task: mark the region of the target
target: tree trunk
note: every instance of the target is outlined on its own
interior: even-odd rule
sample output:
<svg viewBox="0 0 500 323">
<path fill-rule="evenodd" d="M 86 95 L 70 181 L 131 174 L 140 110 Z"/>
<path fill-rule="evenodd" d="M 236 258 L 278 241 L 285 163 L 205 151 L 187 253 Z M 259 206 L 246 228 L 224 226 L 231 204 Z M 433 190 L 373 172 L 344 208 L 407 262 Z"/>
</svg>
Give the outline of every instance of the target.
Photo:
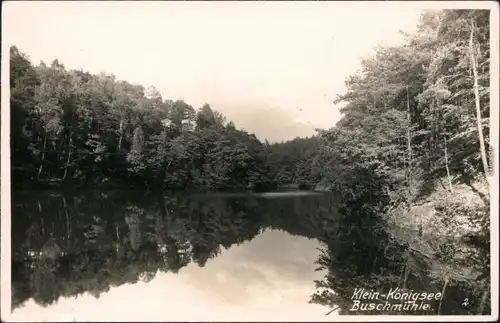
<svg viewBox="0 0 500 323">
<path fill-rule="evenodd" d="M 376 256 L 373 263 L 372 268 L 372 273 L 374 273 L 375 266 L 378 258 L 376 257 L 378 256 Z"/>
<path fill-rule="evenodd" d="M 41 227 L 42 235 L 45 239 L 45 228 L 43 218 L 42 216 L 40 220 L 41 222 Z"/>
<path fill-rule="evenodd" d="M 401 273 L 399 279 L 398 286 L 401 287 L 401 284 L 403 280 L 404 274 L 406 273 L 406 269 L 408 261 L 408 259 L 406 259 L 406 261 L 401 270 Z"/>
<path fill-rule="evenodd" d="M 477 64 L 476 59 L 473 48 L 474 38 L 474 24 L 475 23 L 471 22 L 471 27 L 470 40 L 469 45 L 470 57 L 472 68 L 474 84 L 474 91 L 476 110 L 476 117 L 480 147 L 480 151 L 484 172 L 485 177 L 489 185 L 489 170 L 484 141 L 480 104 L 478 80 Z"/>
<path fill-rule="evenodd" d="M 410 270 L 408 264 L 408 259 L 405 266 L 405 271 L 403 284 L 403 288 L 405 289 L 407 288 L 407 284 L 410 272 Z"/>
<path fill-rule="evenodd" d="M 387 244 L 385 248 L 384 249 L 384 255 L 383 253 L 384 257 L 387 255 L 388 248 L 389 250 L 390 242 L 387 242 Z"/>
<path fill-rule="evenodd" d="M 169 168 L 172 163 L 172 160 L 170 160 L 166 166 L 164 170 L 163 177 L 163 184 L 165 181 L 166 177 L 168 173 Z"/>
<path fill-rule="evenodd" d="M 441 296 L 438 309 L 438 315 L 440 315 L 441 311 L 442 302 L 444 298 L 444 294 L 447 286 L 448 284 L 448 278 L 445 278 L 445 282 L 442 289 Z"/>
<path fill-rule="evenodd" d="M 66 249 L 69 254 L 70 250 L 70 239 L 71 233 L 70 235 L 71 228 L 70 219 L 66 201 L 66 200 L 63 194 L 62 196 L 63 206 L 65 211 L 66 219 Z"/>
<path fill-rule="evenodd" d="M 67 173 L 69 165 L 71 159 L 72 151 L 72 140 L 71 135 L 69 142 L 69 146 L 68 157 L 66 161 L 65 169 L 62 180 L 64 181 L 67 175 Z"/>
<path fill-rule="evenodd" d="M 483 315 L 484 309 L 488 295 L 489 290 L 489 286 L 485 286 L 485 288 L 483 292 L 477 314 L 479 315 Z"/>
<path fill-rule="evenodd" d="M 120 126 L 119 130 L 120 134 L 118 145 L 118 151 L 121 151 L 121 146 L 123 135 L 123 119 L 121 119 L 120 122 Z"/>
<path fill-rule="evenodd" d="M 39 179 L 43 168 L 43 164 L 45 156 L 47 141 L 47 137 L 45 134 L 44 138 L 43 149 L 41 161 L 41 164 L 40 164 L 37 176 L 37 179 Z"/>
<path fill-rule="evenodd" d="M 336 310 L 340 308 L 340 306 L 337 306 L 332 309 L 332 310 L 325 314 L 325 315 L 329 315 Z"/>
<path fill-rule="evenodd" d="M 410 195 L 411 193 L 411 182 L 412 184 L 411 177 L 412 158 L 411 137 L 411 119 L 410 110 L 409 93 L 409 89 L 407 84 L 406 88 L 407 100 L 407 120 L 408 124 L 407 135 L 407 142 L 408 148 L 407 146 L 408 152 L 408 188 Z"/>
<path fill-rule="evenodd" d="M 118 226 L 115 227 L 116 239 L 116 252 L 118 256 L 120 250 L 119 250 L 121 245 L 120 242 L 121 242 L 120 239 L 119 230 Z"/>
<path fill-rule="evenodd" d="M 71 126 L 69 136 L 68 153 L 68 157 L 66 161 L 65 170 L 63 176 L 62 181 L 64 181 L 67 175 L 69 165 L 71 158 L 73 147 L 72 148 L 73 141 L 74 127 L 74 123 L 75 119 L 76 109 L 73 109 L 72 115 L 71 118 Z"/>
<path fill-rule="evenodd" d="M 448 181 L 450 192 L 453 193 L 453 189 L 451 176 L 450 174 L 448 158 L 447 148 L 447 144 L 446 135 L 444 138 L 444 146 L 445 162 L 445 166 L 446 168 Z"/>
</svg>

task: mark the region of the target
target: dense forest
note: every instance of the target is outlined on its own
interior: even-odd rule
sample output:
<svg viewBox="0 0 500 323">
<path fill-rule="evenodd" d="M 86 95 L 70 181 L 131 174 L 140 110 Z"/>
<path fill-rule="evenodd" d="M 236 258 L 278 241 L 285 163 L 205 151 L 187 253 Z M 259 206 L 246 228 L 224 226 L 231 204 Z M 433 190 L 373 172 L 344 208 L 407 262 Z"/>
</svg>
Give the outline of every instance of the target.
<svg viewBox="0 0 500 323">
<path fill-rule="evenodd" d="M 238 190 L 257 189 L 268 190 L 278 185 L 294 184 L 321 187 L 339 194 L 339 214 L 350 235 L 360 234 L 376 255 L 385 255 L 394 244 L 402 252 L 393 260 L 400 274 L 383 275 L 377 256 L 368 269 L 366 259 L 349 262 L 349 270 L 367 273 L 355 277 L 329 270 L 323 282 L 317 282 L 319 287 L 330 288 L 313 296 L 313 301 L 333 307 L 339 305 L 339 297 L 346 299 L 356 284 L 384 288 L 396 282 L 404 289 L 418 284 L 431 285 L 448 295 L 447 290 L 462 289 L 475 303 L 468 313 L 479 314 L 489 312 L 490 292 L 490 208 L 488 185 L 491 180 L 492 154 L 489 123 L 490 103 L 490 35 L 488 10 L 445 10 L 427 12 L 422 15 L 416 32 L 406 35 L 403 45 L 379 47 L 372 56 L 363 59 L 361 71 L 346 80 L 347 92 L 337 98 L 336 103 L 344 103 L 342 119 L 331 129 L 318 129 L 316 136 L 279 143 L 262 143 L 253 135 L 239 129 L 207 104 L 196 110 L 185 101 L 164 100 L 157 90 L 116 80 L 112 75 L 93 75 L 83 71 L 67 71 L 57 59 L 50 65 L 33 66 L 27 57 L 15 47 L 11 47 L 11 151 L 13 187 L 48 185 L 137 187 L 141 188 Z M 340 252 L 328 244 L 319 262 L 324 269 L 332 268 Z"/>
<path fill-rule="evenodd" d="M 66 71 L 63 65 L 56 60 L 49 66 L 42 63 L 35 68 L 17 48 L 11 47 L 11 119 L 12 181 L 15 186 L 24 186 L 29 183 L 86 185 L 95 187 L 109 182 L 139 188 L 151 187 L 176 188 L 227 188 L 244 189 L 262 181 L 265 176 L 265 164 L 264 147 L 255 136 L 236 129 L 232 122 L 226 122 L 225 117 L 206 104 L 197 111 L 183 100 L 164 100 L 155 88 L 146 90 L 141 86 L 117 80 L 111 75 L 92 75 L 83 71 Z"/>
<path fill-rule="evenodd" d="M 43 62 L 38 66 L 32 66 L 26 55 L 13 46 L 11 52 L 11 116 L 12 182 L 15 188 L 68 185 L 72 186 L 103 187 L 107 186 L 120 187 L 180 189 L 269 189 L 278 184 L 313 185 L 319 174 L 309 167 L 309 162 L 318 151 L 319 138 L 297 138 L 288 142 L 271 144 L 260 142 L 254 135 L 242 130 L 237 130 L 233 122 L 227 122 L 223 115 L 206 104 L 197 110 L 182 100 L 163 100 L 159 92 L 153 87 L 146 90 L 141 86 L 122 81 L 117 81 L 113 75 L 94 75 L 78 70 L 66 71 L 63 65 L 56 60 L 48 67 Z"/>
<path fill-rule="evenodd" d="M 417 33 L 409 35 L 403 46 L 378 48 L 374 56 L 363 60 L 361 73 L 347 78 L 347 93 L 338 97 L 337 101 L 347 103 L 343 109 L 344 118 L 331 130 L 321 130 L 313 138 L 299 138 L 283 143 L 262 143 L 252 134 L 239 130 L 220 113 L 206 104 L 196 110 L 186 102 L 163 99 L 154 86 L 148 89 L 115 79 L 113 75 L 95 75 L 79 70 L 67 71 L 57 59 L 48 66 L 42 62 L 36 67 L 15 47 L 11 47 L 11 124 L 12 182 L 15 187 L 44 183 L 63 183 L 96 186 L 112 182 L 140 187 L 242 189 L 263 182 L 314 184 L 320 182 L 352 186 L 352 173 L 356 167 L 367 174 L 386 169 L 382 173 L 392 178 L 391 185 L 412 187 L 412 195 L 423 185 L 441 177 L 451 190 L 456 180 L 468 181 L 479 173 L 487 173 L 489 161 L 489 11 L 455 11 L 424 14 Z M 363 176 L 365 180 L 372 181 L 372 176 Z"/>
</svg>

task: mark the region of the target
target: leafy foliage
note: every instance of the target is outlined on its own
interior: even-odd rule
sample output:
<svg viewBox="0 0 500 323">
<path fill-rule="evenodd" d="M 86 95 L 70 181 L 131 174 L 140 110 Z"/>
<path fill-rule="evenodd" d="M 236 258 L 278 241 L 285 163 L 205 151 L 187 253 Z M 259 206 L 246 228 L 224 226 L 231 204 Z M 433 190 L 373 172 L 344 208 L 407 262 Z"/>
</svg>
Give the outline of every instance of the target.
<svg viewBox="0 0 500 323">
<path fill-rule="evenodd" d="M 118 80 L 112 75 L 94 75 L 81 71 L 68 71 L 56 59 L 49 67 L 43 63 L 34 68 L 26 56 L 15 47 L 11 47 L 11 58 L 12 159 L 13 183 L 15 187 L 56 182 L 67 184 L 93 186 L 113 183 L 120 186 L 198 189 L 246 189 L 268 179 L 263 146 L 255 136 L 241 130 L 237 130 L 232 122 L 227 123 L 223 115 L 206 104 L 197 112 L 184 101 L 163 100 L 159 92 L 153 87 L 146 90 L 141 86 Z"/>
<path fill-rule="evenodd" d="M 347 222 L 368 224 L 364 236 L 376 245 L 385 244 L 386 248 L 364 246 L 378 258 L 373 261 L 372 278 L 358 282 L 365 288 L 379 290 L 394 286 L 416 290 L 425 286 L 444 292 L 444 301 L 437 306 L 436 314 L 484 313 L 489 305 L 489 196 L 476 190 L 470 182 L 483 183 L 487 171 L 481 165 L 481 140 L 488 146 L 489 90 L 489 12 L 478 10 L 445 10 L 425 13 L 415 34 L 406 35 L 406 43 L 400 46 L 378 48 L 374 56 L 363 60 L 361 73 L 346 80 L 347 93 L 338 97 L 337 102 L 347 102 L 343 110 L 344 115 L 335 128 L 319 131 L 321 145 L 317 161 L 323 182 L 342 196 L 341 211 Z M 331 292 L 320 291 L 312 298 L 313 302 L 332 306 L 334 299 L 349 297 L 353 290 L 345 290 L 343 280 L 344 270 L 339 273 L 331 269 L 344 261 L 329 245 L 320 262 L 321 267 L 330 269 L 321 287 L 328 286 Z M 405 251 L 390 261 L 402 272 L 395 270 L 388 277 L 377 270 L 379 263 L 390 251 L 392 244 Z M 459 303 L 468 295 L 474 295 L 479 300 L 470 310 L 444 309 L 446 302 Z M 472 56 L 478 62 L 479 96 L 474 95 Z M 471 204 L 471 195 L 457 190 L 467 185 L 481 197 L 482 202 Z M 360 265 L 352 268 L 351 284 L 357 285 L 359 273 L 368 269 Z M 419 204 L 427 205 L 435 211 L 428 214 L 418 214 Z M 478 133 L 479 128 L 485 134 L 483 139 Z"/>
</svg>

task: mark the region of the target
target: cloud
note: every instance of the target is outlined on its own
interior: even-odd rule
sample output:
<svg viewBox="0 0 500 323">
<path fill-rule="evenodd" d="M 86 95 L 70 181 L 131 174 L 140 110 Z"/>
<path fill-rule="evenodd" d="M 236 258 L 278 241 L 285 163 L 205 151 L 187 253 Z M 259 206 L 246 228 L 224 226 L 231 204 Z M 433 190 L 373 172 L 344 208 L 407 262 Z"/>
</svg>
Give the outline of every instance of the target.
<svg viewBox="0 0 500 323">
<path fill-rule="evenodd" d="M 31 56 L 36 65 L 42 60 L 49 63 L 56 58 L 69 69 L 83 69 L 95 73 L 103 72 L 115 74 L 119 79 L 148 86 L 154 85 L 166 99 L 184 98 L 191 105 L 198 108 L 206 101 L 223 112 L 237 124 L 256 134 L 259 138 L 280 141 L 313 134 L 315 127 L 330 128 L 340 119 L 338 108 L 331 103 L 336 95 L 344 93 L 344 79 L 358 69 L 361 57 L 370 54 L 372 48 L 381 42 L 394 44 L 402 40 L 398 30 L 414 27 L 420 11 L 417 4 L 374 2 L 360 4 L 355 2 L 136 2 L 6 2 L 3 8 L 2 41 L 7 45 L 17 45 L 20 50 Z"/>
</svg>

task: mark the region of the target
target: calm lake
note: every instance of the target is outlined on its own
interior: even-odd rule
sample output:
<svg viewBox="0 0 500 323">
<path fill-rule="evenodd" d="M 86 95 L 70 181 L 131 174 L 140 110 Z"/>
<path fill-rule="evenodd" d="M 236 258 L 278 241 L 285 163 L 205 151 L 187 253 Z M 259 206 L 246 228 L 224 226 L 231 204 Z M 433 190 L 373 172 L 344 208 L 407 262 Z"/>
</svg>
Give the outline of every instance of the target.
<svg viewBox="0 0 500 323">
<path fill-rule="evenodd" d="M 320 245 L 319 239 L 327 227 L 328 217 L 334 214 L 332 196 L 311 193 L 219 194 L 196 195 L 86 191 L 69 193 L 59 192 L 13 193 L 12 214 L 12 294 L 15 320 L 237 320 L 243 318 L 253 320 L 328 320 L 328 307 L 309 303 L 310 297 L 315 291 L 314 280 L 322 279 L 324 272 L 316 271 Z"/>
<path fill-rule="evenodd" d="M 253 194 L 188 194 L 148 193 L 129 191 L 101 191 L 45 192 L 13 192 L 12 209 L 12 293 L 13 319 L 20 320 L 180 321 L 193 320 L 203 321 L 238 320 L 331 321 L 338 311 L 325 315 L 339 305 L 340 314 L 372 314 L 368 313 L 347 313 L 352 304 L 351 296 L 355 288 L 380 285 L 381 277 L 400 276 L 390 269 L 398 250 L 381 247 L 374 242 L 385 238 L 370 231 L 370 224 L 353 217 L 340 216 L 337 200 L 333 194 L 297 192 Z"/>
</svg>

